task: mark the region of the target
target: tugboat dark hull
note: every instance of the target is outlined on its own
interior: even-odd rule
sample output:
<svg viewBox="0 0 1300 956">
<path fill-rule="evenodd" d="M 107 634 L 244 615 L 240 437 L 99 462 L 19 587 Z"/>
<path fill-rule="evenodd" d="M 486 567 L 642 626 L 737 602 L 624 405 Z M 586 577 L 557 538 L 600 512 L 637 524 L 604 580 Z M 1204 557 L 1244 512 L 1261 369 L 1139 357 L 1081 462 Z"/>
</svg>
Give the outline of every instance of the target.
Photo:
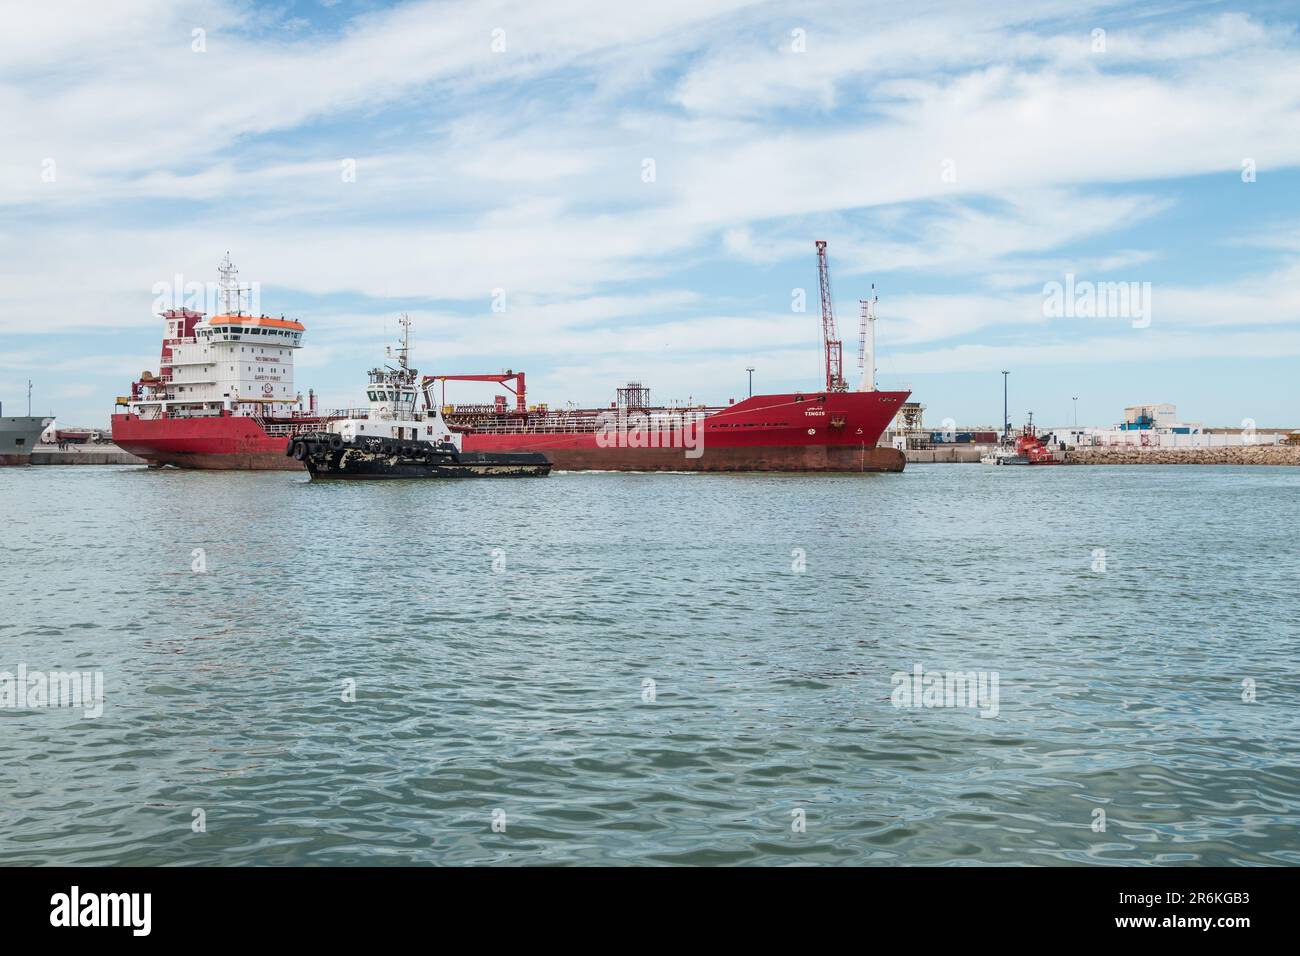
<svg viewBox="0 0 1300 956">
<path fill-rule="evenodd" d="M 324 433 L 309 433 L 290 440 L 286 447 L 286 455 L 302 461 L 313 479 L 373 479 L 546 477 L 552 465 L 545 455 L 538 453 L 465 453 L 448 444 L 417 441 L 392 441 L 375 438 L 365 438 L 352 442 L 343 441 L 341 436 Z"/>
</svg>

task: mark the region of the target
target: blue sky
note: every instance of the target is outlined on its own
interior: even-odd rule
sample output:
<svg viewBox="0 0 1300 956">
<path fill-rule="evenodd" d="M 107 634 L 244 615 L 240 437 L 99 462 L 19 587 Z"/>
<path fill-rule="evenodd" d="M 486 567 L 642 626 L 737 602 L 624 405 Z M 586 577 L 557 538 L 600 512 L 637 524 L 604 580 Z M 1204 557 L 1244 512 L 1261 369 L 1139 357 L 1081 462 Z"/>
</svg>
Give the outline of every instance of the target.
<svg viewBox="0 0 1300 956">
<path fill-rule="evenodd" d="M 994 423 L 1001 419 L 1001 369 L 1011 369 L 1012 418 L 1066 424 L 1076 395 L 1080 422 L 1111 424 L 1129 403 L 1173 401 L 1186 421 L 1300 426 L 1300 98 L 1300 12 L 1291 4 L 941 3 L 554 2 L 140 2 L 4 4 L 0 71 L 0 398 L 9 412 L 25 408 L 26 380 L 34 381 L 34 410 L 72 424 L 103 425 L 132 377 L 156 367 L 161 321 L 150 315 L 156 282 L 210 280 L 227 249 L 267 309 L 307 323 L 296 383 L 331 405 L 354 404 L 363 371 L 379 358 L 403 310 L 416 320 L 416 363 L 427 372 L 527 371 L 532 400 L 602 405 L 627 378 L 648 382 L 655 398 L 719 402 L 744 395 L 748 364 L 761 391 L 817 387 L 821 364 L 814 239 L 827 239 L 848 378 L 857 381 L 857 300 L 877 284 L 880 385 L 910 384 L 929 422 Z M 1150 283 L 1150 322 L 1045 315 L 1043 286 L 1070 273 L 1082 281 Z M 791 311 L 793 289 L 806 290 L 808 312 Z M 455 393 L 470 401 L 495 390 L 466 385 Z"/>
</svg>

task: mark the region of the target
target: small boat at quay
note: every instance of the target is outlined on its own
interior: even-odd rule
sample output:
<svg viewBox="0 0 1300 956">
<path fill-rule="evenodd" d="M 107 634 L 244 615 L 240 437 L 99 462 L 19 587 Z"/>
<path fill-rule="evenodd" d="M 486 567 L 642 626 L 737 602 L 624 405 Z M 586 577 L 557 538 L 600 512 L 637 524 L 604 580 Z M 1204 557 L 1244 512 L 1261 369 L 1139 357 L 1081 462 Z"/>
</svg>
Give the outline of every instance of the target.
<svg viewBox="0 0 1300 956">
<path fill-rule="evenodd" d="M 288 439 L 284 454 L 303 463 L 313 479 L 488 478 L 515 477 L 546 477 L 552 465 L 545 455 L 535 452 L 503 453 L 462 451 L 460 434 L 451 430 L 426 391 L 423 410 L 419 409 L 418 371 L 409 367 L 409 317 L 402 316 L 403 340 L 397 351 L 397 364 L 371 370 L 366 388 L 369 407 L 332 420 L 319 430 L 303 432 Z"/>
<path fill-rule="evenodd" d="M 980 459 L 982 464 L 1001 465 L 1054 465 L 1064 463 L 1064 452 L 1050 447 L 1053 435 L 1039 436 L 1033 426 L 1031 413 L 1029 422 L 1013 442 L 1001 445 Z"/>
</svg>

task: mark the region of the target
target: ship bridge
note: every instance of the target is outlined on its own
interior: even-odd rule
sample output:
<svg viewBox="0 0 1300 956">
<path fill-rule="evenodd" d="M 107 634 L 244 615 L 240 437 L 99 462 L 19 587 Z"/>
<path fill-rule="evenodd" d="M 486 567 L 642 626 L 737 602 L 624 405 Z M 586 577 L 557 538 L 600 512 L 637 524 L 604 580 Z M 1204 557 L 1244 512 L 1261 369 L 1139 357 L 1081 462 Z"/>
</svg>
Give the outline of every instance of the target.
<svg viewBox="0 0 1300 956">
<path fill-rule="evenodd" d="M 265 419 L 291 418 L 303 415 L 301 399 L 293 384 L 293 354 L 301 346 L 305 326 L 297 320 L 244 311 L 244 289 L 237 284 L 237 271 L 227 255 L 220 268 L 221 309 L 210 318 L 190 309 L 169 310 L 161 314 L 165 324 L 158 376 L 146 371 L 133 385 L 127 411 L 145 418 L 176 417 L 205 417 L 229 414 Z"/>
</svg>

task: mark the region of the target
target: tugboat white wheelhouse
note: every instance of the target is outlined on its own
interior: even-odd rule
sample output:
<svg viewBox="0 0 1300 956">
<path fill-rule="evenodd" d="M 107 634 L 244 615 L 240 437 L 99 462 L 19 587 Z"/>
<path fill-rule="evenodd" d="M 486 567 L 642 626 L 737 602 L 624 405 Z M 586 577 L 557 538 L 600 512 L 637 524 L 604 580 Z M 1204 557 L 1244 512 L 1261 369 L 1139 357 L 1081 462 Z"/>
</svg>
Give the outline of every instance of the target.
<svg viewBox="0 0 1300 956">
<path fill-rule="evenodd" d="M 298 435 L 288 441 L 285 454 L 303 462 L 313 478 L 348 478 L 365 479 L 396 478 L 540 477 L 550 474 L 551 462 L 541 453 L 468 453 L 461 451 L 461 436 L 446 425 L 439 408 L 426 392 L 423 411 L 418 408 L 418 371 L 409 367 L 410 318 L 402 315 L 403 339 L 397 350 L 397 365 L 371 369 L 366 390 L 369 408 L 353 410 L 319 430 Z"/>
</svg>

